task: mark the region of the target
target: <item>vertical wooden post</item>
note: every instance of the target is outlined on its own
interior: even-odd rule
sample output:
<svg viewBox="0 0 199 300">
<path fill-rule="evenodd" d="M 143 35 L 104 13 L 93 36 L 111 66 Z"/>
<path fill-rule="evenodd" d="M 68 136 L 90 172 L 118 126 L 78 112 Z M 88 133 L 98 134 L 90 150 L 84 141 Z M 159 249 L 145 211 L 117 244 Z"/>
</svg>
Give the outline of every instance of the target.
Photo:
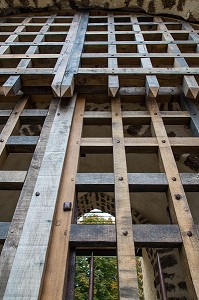
<svg viewBox="0 0 199 300">
<path fill-rule="evenodd" d="M 198 299 L 197 295 L 199 295 L 199 283 L 198 279 L 199 261 L 199 239 L 197 230 L 193 220 L 185 193 L 183 187 L 178 170 L 173 154 L 170 144 L 160 112 L 158 106 L 157 101 L 153 98 L 148 97 L 146 103 L 148 108 L 151 115 L 152 123 L 158 143 L 159 147 L 159 152 L 163 167 L 167 177 L 169 186 L 168 191 L 168 199 L 172 220 L 173 222 L 178 224 L 181 232 L 183 243 L 182 247 L 180 250 L 182 261 L 185 267 L 185 273 L 190 294 L 191 299 Z"/>
<path fill-rule="evenodd" d="M 121 104 L 120 100 L 117 96 L 115 99 L 112 99 L 112 127 L 113 149 L 114 179 L 115 177 L 115 201 L 116 223 L 117 245 L 118 272 L 119 290 L 119 299 L 122 300 L 130 299 L 133 300 L 138 299 L 138 290 L 136 266 L 135 253 L 135 249 L 133 240 L 132 221 L 130 199 L 127 173 L 126 156 L 124 142 L 123 127 L 121 109 Z"/>
<path fill-rule="evenodd" d="M 52 236 L 49 251 L 46 269 L 41 298 L 46 300 L 55 299 L 61 299 L 65 295 L 66 285 L 66 279 L 67 265 L 70 254 L 69 245 L 69 234 L 74 210 L 75 184 L 77 170 L 79 157 L 81 135 L 82 131 L 84 110 L 85 102 L 85 98 L 81 96 L 78 96 L 76 107 L 74 115 L 72 128 L 71 130 L 69 143 L 62 175 L 57 202 L 56 211 L 53 224 Z M 63 202 L 72 202 L 72 211 L 63 211 Z"/>
</svg>

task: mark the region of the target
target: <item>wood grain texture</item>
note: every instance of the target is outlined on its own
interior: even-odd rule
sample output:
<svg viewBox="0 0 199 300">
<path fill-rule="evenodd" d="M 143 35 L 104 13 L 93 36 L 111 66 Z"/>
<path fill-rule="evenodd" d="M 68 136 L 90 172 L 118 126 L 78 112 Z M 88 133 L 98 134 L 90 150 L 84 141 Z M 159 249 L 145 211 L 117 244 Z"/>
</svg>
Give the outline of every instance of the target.
<svg viewBox="0 0 199 300">
<path fill-rule="evenodd" d="M 130 198 L 128 184 L 127 170 L 125 149 L 124 142 L 122 119 L 121 110 L 121 104 L 120 100 L 117 96 L 114 100 L 113 97 L 111 102 L 112 114 L 112 127 L 113 149 L 113 164 L 114 168 L 115 190 L 115 200 L 116 222 L 117 248 L 118 272 L 119 296 L 119 300 L 130 299 L 138 299 L 138 288 L 136 268 L 135 253 L 135 249 L 133 241 L 132 222 L 131 211 Z"/>
<path fill-rule="evenodd" d="M 169 140 L 167 136 L 163 121 L 160 115 L 158 105 L 155 99 L 147 98 L 147 106 L 150 112 L 152 120 L 152 124 L 159 146 L 159 156 L 164 170 L 166 174 L 169 186 L 168 191 L 168 201 L 170 209 L 172 219 L 173 223 L 178 224 L 182 237 L 183 243 L 180 252 L 182 257 L 182 261 L 185 267 L 184 269 L 191 299 L 197 299 L 199 294 L 199 283 L 198 279 L 199 259 L 199 241 L 198 232 L 194 223 L 190 210 L 186 196 L 176 164 L 170 144 Z M 178 193 L 181 197 L 179 201 L 174 197 Z M 192 232 L 192 237 L 188 236 L 188 231 Z"/>
<path fill-rule="evenodd" d="M 0 262 L 0 298 L 2 299 L 4 294 L 7 283 L 12 266 L 17 249 L 23 228 L 24 223 L 30 203 L 35 184 L 37 179 L 42 160 L 44 155 L 50 131 L 56 111 L 58 103 L 58 100 L 53 100 L 50 105 L 48 113 L 42 129 L 39 141 L 37 136 L 38 145 L 37 144 L 32 160 L 25 180 L 24 187 L 21 192 L 15 211 L 8 234 L 8 235 L 1 253 Z"/>
<path fill-rule="evenodd" d="M 85 97 L 78 96 L 74 115 L 73 124 L 71 130 L 69 144 L 67 150 L 59 191 L 55 215 L 53 225 L 52 235 L 44 280 L 41 296 L 41 299 L 51 300 L 52 299 L 62 299 L 65 294 L 66 285 L 65 284 L 66 280 L 67 262 L 69 258 L 69 232 L 75 205 L 75 182 L 79 156 L 80 144 L 83 122 L 83 117 L 85 102 Z M 65 201 L 72 202 L 72 211 L 63 211 L 63 204 Z"/>
<path fill-rule="evenodd" d="M 43 158 L 30 203 L 19 243 L 14 260 L 8 281 L 4 296 L 4 299 L 15 297 L 20 299 L 27 298 L 37 299 L 40 297 L 42 281 L 46 265 L 46 259 L 51 233 L 52 225 L 59 188 L 60 182 L 70 131 L 76 99 L 75 96 L 68 101 L 60 100 L 50 133 Z"/>
</svg>

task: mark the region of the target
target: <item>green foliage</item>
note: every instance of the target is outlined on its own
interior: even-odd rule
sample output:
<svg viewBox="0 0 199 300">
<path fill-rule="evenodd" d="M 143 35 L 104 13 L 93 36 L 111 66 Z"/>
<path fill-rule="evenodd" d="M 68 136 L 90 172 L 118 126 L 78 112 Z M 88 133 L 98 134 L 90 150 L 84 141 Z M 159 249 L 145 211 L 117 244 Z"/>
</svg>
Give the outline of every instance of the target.
<svg viewBox="0 0 199 300">
<path fill-rule="evenodd" d="M 94 300 L 118 300 L 118 294 L 117 271 L 117 261 L 116 257 L 94 257 Z M 77 257 L 76 262 L 76 271 L 75 294 L 75 300 L 88 300 L 89 275 L 89 265 L 90 257 Z M 98 216 L 96 214 L 94 215 L 84 216 L 83 221 L 80 223 L 87 224 L 113 224 L 111 217 L 108 220 Z M 143 294 L 142 283 L 142 278 L 141 263 L 139 258 L 137 258 L 138 283 L 139 287 L 140 300 L 144 300 Z"/>
</svg>

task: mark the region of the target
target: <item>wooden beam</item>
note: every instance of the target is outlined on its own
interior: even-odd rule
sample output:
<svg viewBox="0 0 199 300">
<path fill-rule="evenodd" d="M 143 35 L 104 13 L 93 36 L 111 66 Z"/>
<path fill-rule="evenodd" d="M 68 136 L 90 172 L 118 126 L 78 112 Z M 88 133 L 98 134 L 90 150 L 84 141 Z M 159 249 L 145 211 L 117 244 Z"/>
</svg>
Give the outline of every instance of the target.
<svg viewBox="0 0 199 300">
<path fill-rule="evenodd" d="M 43 276 L 46 266 L 46 261 L 50 239 L 53 219 L 55 210 L 55 206 L 58 194 L 63 165 L 68 142 L 75 104 L 76 102 L 76 97 L 74 97 L 68 101 L 60 100 L 59 104 L 50 133 L 46 148 L 30 203 L 23 229 L 10 274 L 4 296 L 4 299 L 11 297 L 21 298 L 26 297 L 38 299 L 40 296 Z"/>
<path fill-rule="evenodd" d="M 0 171 L 0 189 L 3 189 L 18 190 L 22 189 L 22 187 L 24 183 L 27 173 L 26 171 Z"/>
<path fill-rule="evenodd" d="M 20 92 L 21 88 L 21 80 L 20 76 L 10 76 L 6 82 L 4 83 L 3 88 L 4 94 L 5 96 L 10 95 L 16 95 Z"/>
<path fill-rule="evenodd" d="M 61 97 L 69 90 L 69 94 L 72 94 L 74 89 L 73 84 L 73 79 L 69 73 L 71 82 L 69 83 L 65 82 L 65 83 L 62 81 L 66 81 L 65 75 L 68 70 L 67 69 L 69 63 L 70 57 L 74 56 L 76 54 L 72 52 L 72 51 L 81 21 L 82 19 L 83 23 L 81 26 L 83 25 L 83 31 L 84 35 L 85 33 L 86 28 L 84 27 L 86 23 L 86 19 L 88 18 L 88 14 L 83 12 L 77 12 L 73 18 L 73 20 L 62 48 L 61 54 L 55 66 L 54 70 L 55 76 L 54 78 L 51 86 L 53 90 L 53 92 L 56 96 Z M 78 50 L 82 50 L 79 48 L 83 47 L 84 36 L 81 35 L 81 40 L 79 45 L 78 46 L 78 41 L 76 41 Z M 79 32 L 80 35 L 81 33 L 81 28 Z M 79 59 L 78 61 L 78 66 L 79 64 Z"/>
<path fill-rule="evenodd" d="M 196 106 L 193 102 L 192 100 L 182 96 L 181 99 L 181 105 L 182 109 L 187 110 L 190 115 L 191 120 L 190 123 L 190 127 L 194 137 L 199 137 L 199 114 L 198 110 Z"/>
<path fill-rule="evenodd" d="M 108 41 L 111 42 L 111 45 L 108 45 L 108 53 L 112 55 L 117 53 L 117 49 L 115 44 L 114 44 L 116 40 L 115 39 L 115 34 L 114 17 L 113 13 L 109 13 L 108 16 Z M 119 89 L 119 79 L 117 75 L 109 75 L 108 78 L 108 94 L 113 97 L 115 97 Z M 109 68 L 113 68 L 118 67 L 117 58 L 108 58 L 108 66 Z"/>
<path fill-rule="evenodd" d="M 159 111 L 158 105 L 155 99 L 147 98 L 147 106 L 150 112 L 152 120 L 152 124 L 159 146 L 159 152 L 161 163 L 166 174 L 169 186 L 168 193 L 168 199 L 172 220 L 173 222 L 178 224 L 182 237 L 183 245 L 182 243 L 181 253 L 182 261 L 185 267 L 185 272 L 187 283 L 189 289 L 190 295 L 193 299 L 197 299 L 197 295 L 199 295 L 199 283 L 198 279 L 199 259 L 199 240 L 198 233 L 195 226 L 191 213 L 183 186 L 180 177 L 178 170 L 164 125 L 161 117 Z M 180 196 L 180 200 L 176 200 L 176 196 L 178 193 Z M 191 235 L 188 233 L 191 232 Z"/>
<path fill-rule="evenodd" d="M 81 55 L 84 45 L 85 36 L 89 17 L 89 13 L 87 12 L 82 12 L 82 16 L 78 26 L 77 32 L 73 46 L 65 72 L 61 85 L 61 96 L 67 96 L 69 97 L 73 95 L 74 89 L 75 88 L 74 83 L 74 76 L 78 71 L 78 70 L 80 63 Z"/>
<path fill-rule="evenodd" d="M 44 154 L 49 137 L 50 132 L 55 115 L 57 108 L 58 103 L 57 98 L 51 101 L 47 117 L 46 118 L 40 135 L 40 139 L 37 145 L 27 174 L 22 191 L 21 192 L 9 230 L 8 235 L 1 253 L 0 260 L 0 297 L 2 300 L 6 287 L 9 276 L 17 249 L 23 228 L 29 206 L 41 165 Z M 11 137 L 7 140 L 11 139 Z"/>
<path fill-rule="evenodd" d="M 196 99 L 197 95 L 199 91 L 199 87 L 197 82 L 194 76 L 185 76 L 183 77 L 182 88 L 185 95 L 185 96 L 190 97 Z M 172 52 L 179 53 L 181 52 L 179 48 L 171 34 L 168 30 L 166 26 L 162 21 L 163 20 L 159 17 L 155 17 L 155 20 L 159 22 L 162 22 L 158 26 L 160 29 L 165 31 L 163 34 L 163 40 L 170 42 L 174 42 L 172 44 L 168 45 L 168 52 Z M 188 63 L 186 61 L 183 57 L 177 57 L 176 59 L 175 57 L 174 65 L 177 67 L 189 67 Z"/>
<path fill-rule="evenodd" d="M 78 96 L 74 115 L 73 124 L 71 129 L 69 143 L 68 147 L 61 180 L 59 193 L 57 201 L 57 205 L 54 220 L 51 243 L 49 249 L 48 259 L 46 263 L 46 269 L 41 296 L 41 299 L 61 299 L 64 295 L 66 287 L 65 282 L 66 282 L 67 262 L 69 258 L 69 235 L 70 227 L 75 208 L 75 181 L 78 164 L 79 151 L 80 147 L 80 139 L 82 131 L 83 121 L 83 115 L 85 103 L 85 97 Z M 64 202 L 72 202 L 72 210 L 68 211 L 63 211 L 63 206 Z"/>
<path fill-rule="evenodd" d="M 4 243 L 7 236 L 8 230 L 9 230 L 10 222 L 0 222 L 0 245 Z"/>
<path fill-rule="evenodd" d="M 157 248 L 167 248 L 178 247 L 182 244 L 182 240 L 179 229 L 177 225 L 167 225 L 135 224 L 137 225 L 132 225 L 134 242 L 136 248 L 144 247 Z M 80 225 L 72 224 L 70 232 L 70 243 L 71 247 L 92 248 L 90 247 L 96 248 L 105 247 L 107 248 L 116 247 L 116 234 L 115 225 Z"/>
<path fill-rule="evenodd" d="M 7 152 L 5 146 L 7 142 L 9 137 L 13 131 L 19 120 L 19 117 L 26 104 L 28 100 L 28 97 L 25 97 L 18 101 L 8 119 L 5 125 L 0 134 L 0 165 L 3 166 L 7 157 Z"/>
<path fill-rule="evenodd" d="M 166 175 L 163 173 L 128 173 L 128 177 L 129 189 L 130 192 L 166 192 L 168 188 L 168 181 Z M 114 173 L 77 173 L 76 183 L 77 191 L 80 192 L 114 192 Z M 180 173 L 180 177 L 184 188 L 186 192 L 199 192 L 199 178 L 197 174 L 193 173 Z"/>
<path fill-rule="evenodd" d="M 128 184 L 127 170 L 125 149 L 123 132 L 123 128 L 121 110 L 121 103 L 119 98 L 112 99 L 111 105 L 112 109 L 112 125 L 113 147 L 113 162 L 114 168 L 115 190 L 115 200 L 116 222 L 117 249 L 118 271 L 119 297 L 120 300 L 129 299 L 138 299 L 138 287 L 136 270 L 135 251 L 133 240 L 132 223 L 130 197 L 129 193 Z"/>
</svg>

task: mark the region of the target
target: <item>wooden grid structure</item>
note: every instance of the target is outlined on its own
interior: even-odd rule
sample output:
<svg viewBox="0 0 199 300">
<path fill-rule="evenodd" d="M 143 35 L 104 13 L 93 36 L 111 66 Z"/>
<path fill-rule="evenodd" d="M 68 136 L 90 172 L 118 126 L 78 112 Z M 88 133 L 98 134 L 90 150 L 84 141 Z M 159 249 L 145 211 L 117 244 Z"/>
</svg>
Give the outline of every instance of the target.
<svg viewBox="0 0 199 300">
<path fill-rule="evenodd" d="M 3 19 L 0 24 L 0 102 L 16 103 L 12 109 L 0 109 L 0 123 L 3 127 L 0 137 L 0 188 L 4 190 L 22 190 L 11 222 L 0 222 L 0 240 L 4 245 L 1 255 L 0 266 L 0 298 L 5 299 L 61 299 L 66 292 L 67 269 L 69 264 L 71 247 L 98 250 L 117 249 L 118 267 L 119 299 L 138 299 L 138 290 L 136 276 L 135 247 L 174 247 L 178 248 L 183 262 L 190 299 L 199 299 L 199 243 L 198 228 L 193 219 L 185 193 L 189 191 L 199 192 L 199 177 L 194 173 L 179 173 L 173 153 L 199 153 L 199 113 L 192 99 L 198 99 L 199 65 L 199 26 L 182 21 L 164 18 L 115 12 L 89 13 L 83 11 L 68 15 L 64 12 L 56 15 L 18 16 Z M 86 226 L 73 224 L 76 192 L 105 191 L 115 193 L 116 226 Z M 130 195 L 131 191 L 158 192 L 166 192 L 172 223 L 167 225 L 132 225 Z M 83 154 L 113 153 L 113 173 L 78 173 L 79 156 Z M 129 173 L 126 158 L 126 153 L 157 153 L 160 165 L 160 173 Z M 34 153 L 28 171 L 4 170 L 4 165 L 10 153 Z M 149 124 L 154 136 L 145 138 L 125 137 L 123 127 L 127 124 Z M 111 125 L 112 137 L 83 137 L 82 132 L 84 125 Z M 111 104 L 111 111 L 89 111 L 84 107 L 89 99 L 98 94 Z M 166 125 L 189 125 L 193 134 L 189 137 L 167 137 Z M 19 136 L 19 129 L 24 124 L 41 124 L 42 128 L 40 136 Z M 146 111 L 124 111 L 121 106 L 127 99 L 138 102 L 145 99 Z M 170 101 L 171 97 L 180 103 L 181 111 L 160 111 L 159 102 Z M 48 109 L 34 109 L 30 106 L 40 100 L 49 103 Z M 72 202 L 72 210 L 63 210 L 64 202 Z"/>
</svg>

